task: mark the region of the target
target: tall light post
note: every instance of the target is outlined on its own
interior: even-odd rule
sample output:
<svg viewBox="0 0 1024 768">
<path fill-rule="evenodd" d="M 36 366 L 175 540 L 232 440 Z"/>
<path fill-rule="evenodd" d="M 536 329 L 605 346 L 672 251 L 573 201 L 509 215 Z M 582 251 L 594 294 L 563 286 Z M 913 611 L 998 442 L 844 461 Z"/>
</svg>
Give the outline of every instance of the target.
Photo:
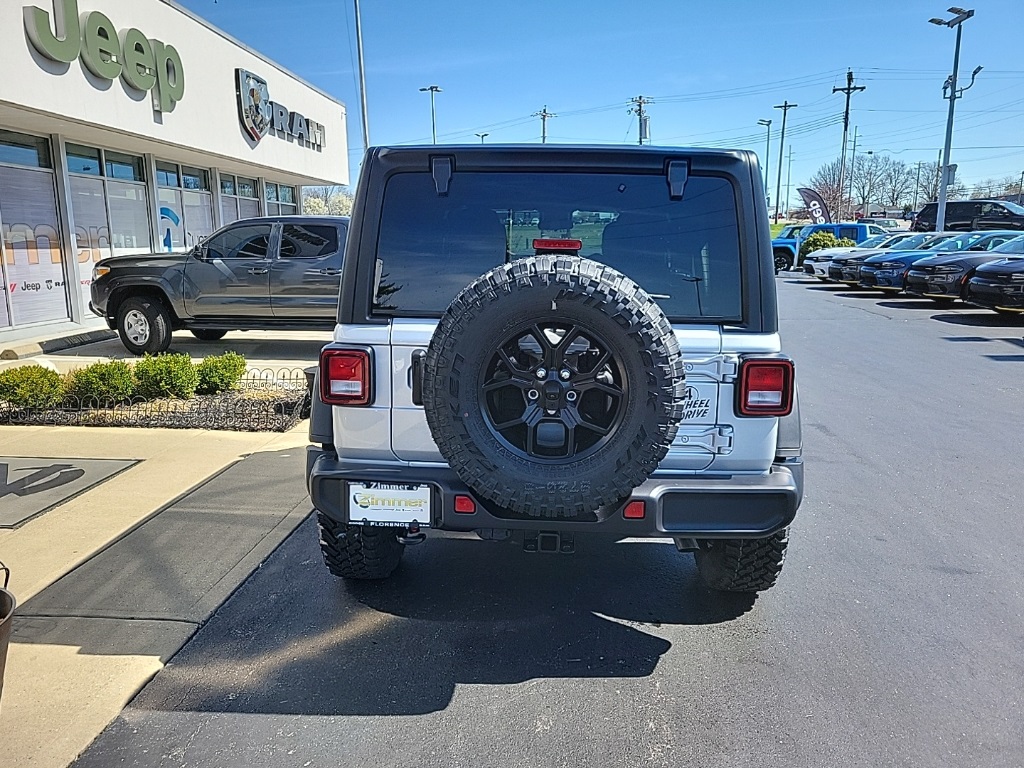
<svg viewBox="0 0 1024 768">
<path fill-rule="evenodd" d="M 929 23 L 956 29 L 956 36 L 952 76 L 947 79 L 943 87 L 944 95 L 949 101 L 949 105 L 942 162 L 940 170 L 939 194 L 936 218 L 936 231 L 944 231 L 949 175 L 951 144 L 956 100 L 961 97 L 963 92 L 973 86 L 976 77 L 983 67 L 977 67 L 972 74 L 971 83 L 965 88 L 957 90 L 957 82 L 963 22 L 974 16 L 974 11 L 951 6 L 947 12 L 954 14 L 954 18 L 947 20 L 936 18 L 929 19 Z"/>
<path fill-rule="evenodd" d="M 871 188 L 873 181 L 874 170 L 872 167 L 872 162 L 874 151 L 868 149 L 865 154 L 869 156 L 866 162 L 867 174 L 868 173 L 866 190 L 864 202 L 864 210 L 862 218 L 866 219 L 870 218 L 870 202 Z"/>
<path fill-rule="evenodd" d="M 364 143 L 364 150 L 369 147 L 368 110 L 367 106 L 365 80 L 365 73 L 363 53 L 363 45 L 361 31 L 361 17 L 360 13 L 359 0 L 354 0 L 355 33 L 356 37 L 358 56 L 358 71 L 361 106 L 362 132 Z"/>
<path fill-rule="evenodd" d="M 430 85 L 430 86 L 418 88 L 420 92 L 430 92 L 431 114 L 432 138 L 432 144 L 437 144 L 436 123 L 435 98 L 435 94 L 442 92 L 442 89 L 436 85 Z"/>
<path fill-rule="evenodd" d="M 770 145 L 770 128 L 772 124 L 772 119 L 758 119 L 758 125 L 766 128 L 766 148 L 764 166 L 764 191 L 767 199 L 768 194 L 768 189 Z"/>
<path fill-rule="evenodd" d="M 481 144 L 485 143 L 484 142 L 485 137 L 489 136 L 489 133 L 485 132 L 483 133 L 475 133 L 476 136 L 480 138 Z"/>
</svg>

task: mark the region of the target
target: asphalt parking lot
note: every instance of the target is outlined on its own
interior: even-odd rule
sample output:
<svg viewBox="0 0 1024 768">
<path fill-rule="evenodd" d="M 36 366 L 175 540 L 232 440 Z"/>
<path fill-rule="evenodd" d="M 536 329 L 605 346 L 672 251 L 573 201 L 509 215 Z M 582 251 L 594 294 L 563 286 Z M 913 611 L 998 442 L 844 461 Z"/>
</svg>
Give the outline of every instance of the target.
<svg viewBox="0 0 1024 768">
<path fill-rule="evenodd" d="M 1018 766 L 1024 750 L 1022 723 L 1024 582 L 1019 497 L 1024 328 L 1018 320 L 967 308 L 946 310 L 926 301 L 886 297 L 790 277 L 778 279 L 785 348 L 796 359 L 804 425 L 808 493 L 793 528 L 790 556 L 777 588 L 756 599 L 719 599 L 699 587 L 691 561 L 666 544 L 578 540 L 576 556 L 528 555 L 502 544 L 443 537 L 410 550 L 394 581 L 348 587 L 329 576 L 320 562 L 314 527 L 307 519 L 78 760 L 78 766 L 221 766 L 340 765 L 437 766 L 717 765 Z"/>
</svg>

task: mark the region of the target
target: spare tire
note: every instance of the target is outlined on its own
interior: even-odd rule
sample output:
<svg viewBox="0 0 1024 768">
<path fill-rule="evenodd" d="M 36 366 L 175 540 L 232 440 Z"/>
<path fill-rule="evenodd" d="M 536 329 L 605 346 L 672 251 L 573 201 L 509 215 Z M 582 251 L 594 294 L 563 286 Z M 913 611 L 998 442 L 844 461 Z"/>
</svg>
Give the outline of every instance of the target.
<svg viewBox="0 0 1024 768">
<path fill-rule="evenodd" d="M 572 256 L 540 255 L 497 267 L 462 289 L 445 312 L 430 342 L 424 364 L 423 399 L 429 429 L 441 453 L 458 476 L 481 497 L 514 512 L 533 517 L 574 517 L 623 500 L 655 471 L 676 435 L 685 397 L 683 360 L 671 324 L 655 301 L 628 277 L 600 263 Z"/>
</svg>

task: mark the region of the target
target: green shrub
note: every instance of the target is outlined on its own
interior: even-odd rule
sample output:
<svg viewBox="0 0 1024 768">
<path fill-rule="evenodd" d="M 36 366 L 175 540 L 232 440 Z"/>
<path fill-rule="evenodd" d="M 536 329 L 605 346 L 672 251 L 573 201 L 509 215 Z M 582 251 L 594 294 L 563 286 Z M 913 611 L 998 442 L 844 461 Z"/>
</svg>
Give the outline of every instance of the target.
<svg viewBox="0 0 1024 768">
<path fill-rule="evenodd" d="M 198 386 L 196 390 L 198 394 L 215 394 L 236 388 L 239 382 L 246 372 L 246 362 L 243 356 L 234 352 L 227 352 L 221 355 L 207 357 L 196 366 L 198 377 Z"/>
<path fill-rule="evenodd" d="M 20 408 L 54 408 L 62 402 L 65 392 L 65 382 L 63 377 L 55 371 L 38 365 L 27 365 L 0 371 L 0 399 Z"/>
<path fill-rule="evenodd" d="M 85 405 L 106 405 L 130 400 L 134 394 L 136 386 L 131 365 L 124 361 L 111 361 L 109 362 L 98 362 L 71 373 L 67 380 L 67 396 L 76 402 Z"/>
<path fill-rule="evenodd" d="M 857 246 L 856 241 L 848 238 L 842 238 L 837 241 L 836 247 L 848 247 L 852 248 Z"/>
<path fill-rule="evenodd" d="M 199 377 L 196 368 L 187 354 L 166 354 L 158 356 L 146 356 L 135 363 L 134 370 L 137 394 L 148 399 L 167 397 L 186 399 L 194 397 L 199 381 Z"/>
<path fill-rule="evenodd" d="M 812 234 L 804 240 L 801 241 L 800 248 L 800 257 L 802 258 L 815 251 L 827 248 L 837 247 L 839 242 L 833 233 L 824 231 L 820 231 Z"/>
</svg>

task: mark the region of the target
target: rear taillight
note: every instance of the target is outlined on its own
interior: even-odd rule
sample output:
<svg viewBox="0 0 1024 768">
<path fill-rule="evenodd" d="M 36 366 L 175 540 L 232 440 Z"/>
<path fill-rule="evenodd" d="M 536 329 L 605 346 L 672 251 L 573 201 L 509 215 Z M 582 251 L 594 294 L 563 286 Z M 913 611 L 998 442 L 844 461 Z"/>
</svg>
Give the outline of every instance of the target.
<svg viewBox="0 0 1024 768">
<path fill-rule="evenodd" d="M 537 253 L 548 252 L 575 253 L 582 249 L 583 245 L 582 240 L 567 238 L 539 238 L 532 241 L 533 247 Z"/>
<path fill-rule="evenodd" d="M 321 351 L 320 364 L 320 394 L 322 402 L 329 405 L 360 406 L 369 405 L 373 400 L 372 379 L 372 357 L 369 350 L 325 348 Z"/>
<path fill-rule="evenodd" d="M 742 362 L 740 372 L 740 386 L 737 410 L 741 416 L 785 416 L 791 412 L 793 399 L 794 375 L 794 366 L 792 361 L 775 359 L 749 359 Z"/>
</svg>

